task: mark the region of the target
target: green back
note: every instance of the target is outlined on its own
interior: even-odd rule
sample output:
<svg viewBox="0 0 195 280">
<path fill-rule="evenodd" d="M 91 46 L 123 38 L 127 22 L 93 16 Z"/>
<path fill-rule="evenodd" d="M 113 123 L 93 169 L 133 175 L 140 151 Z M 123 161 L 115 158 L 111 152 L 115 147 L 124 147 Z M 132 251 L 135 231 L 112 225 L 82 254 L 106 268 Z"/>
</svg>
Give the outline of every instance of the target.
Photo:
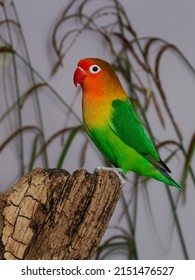
<svg viewBox="0 0 195 280">
<path fill-rule="evenodd" d="M 135 150 L 144 157 L 150 162 L 157 167 L 163 170 L 170 172 L 169 168 L 162 162 L 153 144 L 144 128 L 143 124 L 141 122 L 129 100 L 130 99 L 122 100 L 117 99 L 112 102 L 113 111 L 110 122 L 110 126 L 116 135 L 127 145 Z"/>
<path fill-rule="evenodd" d="M 129 100 L 124 101 L 120 100 L 115 100 L 111 103 L 114 109 L 111 120 L 110 124 L 115 133 L 129 146 L 136 150 L 138 152 L 143 155 L 147 154 L 151 154 L 152 155 L 158 159 L 159 158 L 157 153 L 151 141 L 134 109 Z"/>
</svg>

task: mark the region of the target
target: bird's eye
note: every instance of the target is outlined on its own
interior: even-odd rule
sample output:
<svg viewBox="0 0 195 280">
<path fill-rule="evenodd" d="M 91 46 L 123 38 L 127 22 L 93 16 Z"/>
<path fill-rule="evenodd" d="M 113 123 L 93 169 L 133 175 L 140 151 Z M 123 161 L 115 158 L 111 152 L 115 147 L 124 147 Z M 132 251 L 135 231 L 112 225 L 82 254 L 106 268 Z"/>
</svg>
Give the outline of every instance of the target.
<svg viewBox="0 0 195 280">
<path fill-rule="evenodd" d="M 100 70 L 101 72 L 101 68 L 97 65 L 93 65 L 89 67 L 89 70 L 91 74 L 95 74 L 99 72 Z"/>
</svg>

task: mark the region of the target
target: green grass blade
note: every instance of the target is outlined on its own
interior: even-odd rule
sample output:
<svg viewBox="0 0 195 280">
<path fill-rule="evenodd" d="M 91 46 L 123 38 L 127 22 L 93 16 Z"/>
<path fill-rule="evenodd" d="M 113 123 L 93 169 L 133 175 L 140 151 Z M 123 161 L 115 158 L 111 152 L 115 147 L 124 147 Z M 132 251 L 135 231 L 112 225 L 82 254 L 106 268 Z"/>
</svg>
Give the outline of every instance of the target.
<svg viewBox="0 0 195 280">
<path fill-rule="evenodd" d="M 78 127 L 77 127 L 73 129 L 72 130 L 69 135 L 67 140 L 61 153 L 57 164 L 57 168 L 62 168 L 63 163 L 67 153 L 72 142 L 74 138 L 80 129 L 82 127 L 80 126 Z"/>
<path fill-rule="evenodd" d="M 38 142 L 39 135 L 35 136 L 32 147 L 32 153 L 31 151 L 30 161 L 28 169 L 29 171 L 32 170 L 33 167 L 36 159 L 36 155 Z"/>
<path fill-rule="evenodd" d="M 186 180 L 191 167 L 191 163 L 194 156 L 195 148 L 195 134 L 194 134 L 191 139 L 187 154 L 186 154 L 184 166 L 182 174 L 181 185 L 184 186 L 186 185 Z"/>
</svg>

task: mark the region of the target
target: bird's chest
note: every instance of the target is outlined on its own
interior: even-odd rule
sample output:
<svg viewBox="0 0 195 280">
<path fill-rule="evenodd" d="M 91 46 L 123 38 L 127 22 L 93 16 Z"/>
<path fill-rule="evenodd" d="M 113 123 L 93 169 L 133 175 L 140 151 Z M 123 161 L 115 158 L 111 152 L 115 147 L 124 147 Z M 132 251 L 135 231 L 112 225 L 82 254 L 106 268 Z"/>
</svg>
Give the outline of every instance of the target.
<svg viewBox="0 0 195 280">
<path fill-rule="evenodd" d="M 93 96 L 95 97 L 90 97 L 90 98 L 84 95 L 82 101 L 82 102 L 83 122 L 88 130 L 92 130 L 98 127 L 104 127 L 107 125 L 112 112 L 112 108 L 111 104 L 112 103 L 107 100 L 104 99 L 104 100 L 100 97 Z"/>
</svg>

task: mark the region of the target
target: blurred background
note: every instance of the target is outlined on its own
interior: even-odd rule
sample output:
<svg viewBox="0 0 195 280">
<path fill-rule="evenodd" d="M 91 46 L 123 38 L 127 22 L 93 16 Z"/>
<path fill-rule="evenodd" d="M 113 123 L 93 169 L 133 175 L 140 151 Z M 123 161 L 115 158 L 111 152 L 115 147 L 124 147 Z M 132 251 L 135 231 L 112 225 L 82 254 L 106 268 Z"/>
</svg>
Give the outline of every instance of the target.
<svg viewBox="0 0 195 280">
<path fill-rule="evenodd" d="M 95 257 L 101 259 L 195 259 L 195 191 L 195 160 L 194 156 L 195 138 L 194 134 L 195 122 L 195 19 L 194 14 L 195 2 L 191 0 L 184 1 L 178 0 L 166 1 L 146 0 L 101 0 L 97 1 L 91 0 L 28 0 L 0 1 L 0 191 L 5 190 L 31 169 L 36 167 L 55 168 L 62 168 L 72 172 L 82 167 L 92 173 L 96 166 L 108 164 L 87 136 L 82 126 L 81 97 L 81 90 L 74 87 L 73 74 L 80 59 L 87 57 L 98 57 L 106 60 L 113 64 L 121 80 L 124 87 L 162 158 L 172 171 L 172 176 L 185 187 L 182 192 L 153 180 L 148 180 L 133 173 L 128 174 L 122 197 L 116 208 L 106 233 Z"/>
</svg>

